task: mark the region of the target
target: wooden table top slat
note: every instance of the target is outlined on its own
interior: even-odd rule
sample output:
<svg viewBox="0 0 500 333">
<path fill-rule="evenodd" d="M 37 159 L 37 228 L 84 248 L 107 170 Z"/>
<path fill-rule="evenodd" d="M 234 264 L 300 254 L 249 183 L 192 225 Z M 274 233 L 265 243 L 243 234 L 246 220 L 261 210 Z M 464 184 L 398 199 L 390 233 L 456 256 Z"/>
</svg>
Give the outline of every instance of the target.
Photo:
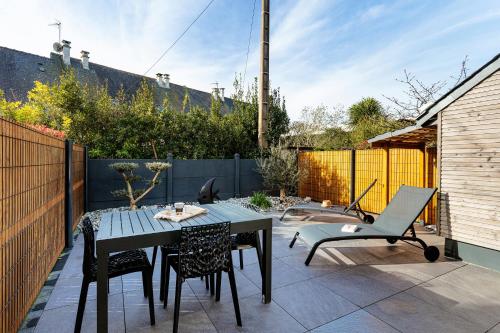
<svg viewBox="0 0 500 333">
<path fill-rule="evenodd" d="M 122 234 L 125 235 L 131 235 L 136 234 L 136 233 L 132 225 L 132 221 L 130 219 L 129 211 L 123 211 L 125 212 L 120 212 L 120 216 L 122 228 Z M 133 215 L 136 212 L 132 212 Z M 138 229 L 138 225 L 136 229 Z"/>
</svg>

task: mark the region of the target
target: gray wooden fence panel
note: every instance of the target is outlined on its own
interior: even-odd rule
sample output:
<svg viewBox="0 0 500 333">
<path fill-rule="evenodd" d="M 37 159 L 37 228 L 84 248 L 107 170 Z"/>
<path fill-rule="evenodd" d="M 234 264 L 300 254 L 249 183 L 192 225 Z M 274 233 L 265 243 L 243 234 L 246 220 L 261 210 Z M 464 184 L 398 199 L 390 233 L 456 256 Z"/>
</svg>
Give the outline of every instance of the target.
<svg viewBox="0 0 500 333">
<path fill-rule="evenodd" d="M 212 177 L 216 177 L 215 189 L 219 189 L 219 196 L 224 200 L 235 196 L 238 188 L 242 196 L 249 196 L 255 191 L 263 191 L 261 176 L 256 171 L 256 160 L 244 159 L 239 160 L 239 176 L 236 167 L 238 162 L 234 159 L 216 160 L 177 160 L 173 159 L 172 180 L 167 177 L 168 173 L 164 172 L 160 178 L 160 184 L 139 203 L 139 205 L 164 204 L 169 201 L 196 201 L 198 192 L 203 184 Z M 128 200 L 114 197 L 111 192 L 124 187 L 123 179 L 117 172 L 109 168 L 109 164 L 117 162 L 134 162 L 140 165 L 137 174 L 149 180 L 153 174 L 143 166 L 144 162 L 148 162 L 152 160 L 124 160 L 102 159 L 90 159 L 88 163 L 88 203 L 90 211 L 98 209 L 117 207 L 128 205 Z M 168 201 L 167 196 L 169 181 L 172 185 L 172 199 Z M 141 185 L 145 186 L 146 182 L 137 183 L 137 188 Z M 239 187 L 235 182 L 239 180 Z"/>
</svg>

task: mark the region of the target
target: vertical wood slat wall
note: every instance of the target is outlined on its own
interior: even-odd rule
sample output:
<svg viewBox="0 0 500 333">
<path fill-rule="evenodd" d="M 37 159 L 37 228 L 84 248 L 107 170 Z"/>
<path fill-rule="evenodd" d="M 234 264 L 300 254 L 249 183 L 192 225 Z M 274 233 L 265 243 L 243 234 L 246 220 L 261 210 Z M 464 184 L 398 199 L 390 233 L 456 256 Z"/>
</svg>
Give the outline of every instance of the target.
<svg viewBox="0 0 500 333">
<path fill-rule="evenodd" d="M 65 146 L 64 141 L 44 134 L 29 128 L 0 118 L 0 332 L 16 332 L 39 292 L 65 244 L 64 212 L 65 184 L 64 170 L 65 160 Z M 81 213 L 82 209 L 78 208 L 77 212 Z"/>
<path fill-rule="evenodd" d="M 402 184 L 406 185 L 424 187 L 437 187 L 436 148 L 418 149 L 389 148 L 385 149 L 357 150 L 355 162 L 355 194 L 357 198 L 375 178 L 377 183 L 360 202 L 362 208 L 368 212 L 379 213 L 383 211 Z M 351 184 L 350 165 L 351 151 L 344 150 L 342 151 L 314 152 L 300 152 L 299 157 L 299 168 L 307 170 L 308 176 L 299 183 L 299 196 L 310 196 L 314 201 L 331 200 L 334 205 L 349 205 L 349 193 Z M 437 220 L 436 213 L 436 197 L 432 201 L 420 218 L 428 224 L 435 224 Z"/>
<path fill-rule="evenodd" d="M 311 198 L 316 201 L 327 199 L 331 200 L 333 205 L 345 205 L 349 203 L 350 183 L 351 151 L 322 151 L 320 152 L 301 152 L 299 155 L 299 167 L 303 169 L 307 170 L 307 175 L 299 184 L 299 195 L 312 197 Z"/>
</svg>

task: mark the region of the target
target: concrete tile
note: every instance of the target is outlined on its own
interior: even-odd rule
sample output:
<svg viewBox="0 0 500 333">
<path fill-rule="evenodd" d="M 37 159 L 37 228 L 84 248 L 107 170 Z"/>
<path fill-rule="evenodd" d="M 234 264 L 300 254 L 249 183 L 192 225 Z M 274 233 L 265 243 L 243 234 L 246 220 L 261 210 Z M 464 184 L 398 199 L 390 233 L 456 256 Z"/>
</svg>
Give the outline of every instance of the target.
<svg viewBox="0 0 500 333">
<path fill-rule="evenodd" d="M 340 333 L 397 333 L 398 331 L 382 321 L 363 310 L 359 310 L 326 324 L 311 331 L 313 333 L 329 333 L 333 332 Z"/>
<path fill-rule="evenodd" d="M 49 310 L 55 308 L 72 304 L 78 303 L 81 290 L 82 275 L 81 277 L 67 278 L 59 278 L 50 296 L 45 309 Z M 120 277 L 110 279 L 110 291 L 109 295 L 113 295 L 122 293 L 122 282 Z M 87 300 L 96 300 L 96 282 L 90 284 L 87 297 Z"/>
<path fill-rule="evenodd" d="M 397 264 L 375 265 L 369 265 L 375 270 L 408 279 L 418 281 L 427 281 L 452 271 L 465 265 L 465 263 L 458 261 L 441 261 L 443 262 L 425 263 L 411 263 Z"/>
<path fill-rule="evenodd" d="M 292 238 L 292 237 L 286 238 L 281 239 L 273 238 L 272 249 L 272 253 L 273 257 L 278 258 L 286 257 L 292 255 L 304 255 L 304 261 L 311 249 L 305 245 L 302 241 L 297 240 L 293 248 L 288 247 Z"/>
<path fill-rule="evenodd" d="M 35 329 L 35 333 L 60 333 L 73 332 L 77 313 L 77 304 L 73 304 L 71 305 L 65 306 L 50 310 L 45 310 L 42 315 Z M 110 296 L 108 302 L 108 312 L 109 332 L 125 332 L 124 320 L 123 299 L 122 294 Z M 81 332 L 96 332 L 97 315 L 96 308 L 96 300 L 88 300 L 86 306 L 83 319 Z"/>
<path fill-rule="evenodd" d="M 243 250 L 243 257 L 244 267 L 251 264 L 258 263 L 258 260 L 255 248 L 251 248 Z M 239 269 L 239 251 L 232 251 L 233 263 L 235 267 L 235 268 Z"/>
<path fill-rule="evenodd" d="M 500 273 L 489 269 L 471 265 L 466 265 L 438 278 L 445 281 L 470 293 L 477 294 L 487 298 L 500 299 Z"/>
<path fill-rule="evenodd" d="M 459 316 L 451 313 L 440 307 L 432 305 L 417 298 L 406 292 L 402 292 L 389 298 L 376 303 L 365 308 L 366 311 L 395 328 L 403 332 L 450 332 L 465 333 L 482 332 L 484 331 L 476 324 L 466 320 Z"/>
<path fill-rule="evenodd" d="M 242 327 L 238 327 L 236 323 L 236 319 L 232 302 L 215 302 L 211 300 L 202 301 L 203 306 L 209 317 L 219 332 L 251 332 L 284 333 L 305 332 L 306 329 L 274 302 L 267 304 L 262 304 L 260 295 L 240 299 L 239 303 L 242 320 Z"/>
<path fill-rule="evenodd" d="M 286 285 L 305 280 L 309 279 L 309 276 L 302 273 L 288 265 L 278 259 L 273 259 L 272 266 L 272 288 L 275 289 Z M 248 265 L 241 273 L 243 274 L 251 281 L 257 286 L 262 286 L 262 279 L 260 269 L 258 264 L 254 264 L 252 265 Z"/>
<path fill-rule="evenodd" d="M 305 261 L 307 256 L 302 254 L 297 254 L 285 257 L 280 258 L 281 261 L 292 267 L 296 270 L 311 278 L 318 277 L 335 272 L 341 271 L 349 268 L 353 266 L 344 262 L 334 260 L 331 256 L 322 255 L 321 251 L 317 251 L 317 254 L 307 267 L 305 264 Z"/>
<path fill-rule="evenodd" d="M 323 324 L 357 310 L 357 306 L 322 285 L 310 280 L 296 283 L 277 289 L 273 293 L 273 300 L 300 323 L 308 329 L 312 329 Z"/>
<path fill-rule="evenodd" d="M 362 266 L 358 266 L 341 272 L 331 274 L 318 278 L 313 279 L 314 282 L 320 283 L 336 293 L 342 296 L 358 306 L 363 307 L 400 292 L 389 281 L 385 281 L 382 279 L 376 279 L 372 276 L 366 275 L 366 269 Z"/>
<path fill-rule="evenodd" d="M 155 312 L 156 322 L 155 326 L 150 326 L 148 299 L 144 298 L 142 292 L 138 290 L 124 293 L 125 315 L 125 319 L 127 331 L 134 332 L 171 332 L 173 327 L 174 296 L 175 288 L 175 283 L 169 290 L 169 297 L 167 309 L 163 309 L 163 303 L 156 297 L 154 298 L 155 304 Z M 180 314 L 179 331 L 184 332 L 216 332 L 215 328 L 211 323 L 208 317 L 200 303 L 188 285 L 184 282 L 182 291 Z"/>
<path fill-rule="evenodd" d="M 254 295 L 261 295 L 261 285 L 257 286 L 244 275 L 240 271 L 236 270 L 235 272 L 236 284 L 239 298 L 242 298 Z M 206 289 L 205 281 L 198 279 L 189 279 L 187 282 L 193 291 L 200 300 L 207 299 L 212 297 L 209 290 Z M 223 300 L 227 299 L 232 301 L 230 287 L 227 273 L 223 273 L 221 281 L 221 299 Z"/>
<path fill-rule="evenodd" d="M 467 291 L 456 285 L 451 284 L 442 279 L 435 279 L 410 289 L 406 292 L 428 303 L 460 316 L 468 321 L 475 323 L 485 331 L 497 323 L 500 317 L 500 299 L 493 297 L 487 297 Z"/>
<path fill-rule="evenodd" d="M 487 331 L 487 333 L 500 333 L 500 324 L 499 322 L 496 326 Z"/>
</svg>

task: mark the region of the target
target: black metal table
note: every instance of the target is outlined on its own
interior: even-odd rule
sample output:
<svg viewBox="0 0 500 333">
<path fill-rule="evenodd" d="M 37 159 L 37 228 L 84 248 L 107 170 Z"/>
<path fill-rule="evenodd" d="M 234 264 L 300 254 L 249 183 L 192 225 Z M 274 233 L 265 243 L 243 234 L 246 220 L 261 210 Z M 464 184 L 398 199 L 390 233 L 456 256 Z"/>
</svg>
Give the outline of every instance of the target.
<svg viewBox="0 0 500 333">
<path fill-rule="evenodd" d="M 115 212 L 103 214 L 96 240 L 96 248 L 98 269 L 97 278 L 97 332 L 107 332 L 108 324 L 108 281 L 107 270 L 109 254 L 113 252 L 157 246 L 170 243 L 174 243 L 179 240 L 181 227 L 185 226 L 226 222 L 231 221 L 231 234 L 262 230 L 263 254 L 263 267 L 262 291 L 264 303 L 271 303 L 271 285 L 272 218 L 234 204 L 224 203 L 202 205 L 208 210 L 208 214 L 204 214 L 179 222 L 162 221 L 152 218 L 160 209 Z"/>
</svg>

